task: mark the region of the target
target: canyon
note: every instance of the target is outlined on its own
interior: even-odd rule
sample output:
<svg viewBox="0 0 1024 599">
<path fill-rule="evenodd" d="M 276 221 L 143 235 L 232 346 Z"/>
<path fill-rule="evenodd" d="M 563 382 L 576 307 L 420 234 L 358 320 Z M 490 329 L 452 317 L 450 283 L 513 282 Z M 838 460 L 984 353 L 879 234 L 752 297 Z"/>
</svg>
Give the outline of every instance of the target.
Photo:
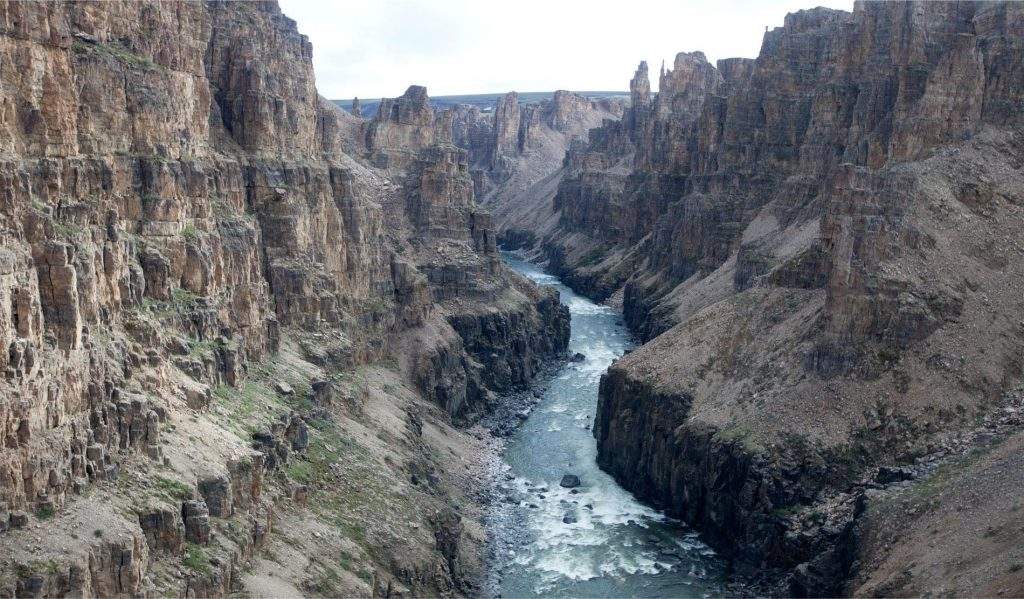
<svg viewBox="0 0 1024 599">
<path fill-rule="evenodd" d="M 1014 553 L 986 548 L 947 557 L 957 564 L 980 559 L 983 580 L 952 564 L 937 576 L 927 551 L 898 562 L 909 546 L 877 525 L 947 508 L 955 492 L 929 474 L 973 451 L 994 451 L 988 438 L 1016 435 L 1023 337 L 1021 329 L 1021 120 L 1024 11 L 1015 3 L 857 3 L 852 13 L 820 8 L 789 14 L 783 26 L 767 32 L 757 59 L 726 59 L 712 66 L 700 52 L 682 53 L 659 76 L 659 92 L 652 96 L 648 66 L 642 62 L 630 83 L 631 101 L 621 120 L 607 123 L 570 147 L 552 202 L 558 225 L 531 245 L 532 253 L 578 292 L 622 305 L 626 321 L 644 344 L 612 366 L 602 380 L 595 428 L 599 464 L 636 495 L 695 526 L 705 540 L 758 581 L 764 592 L 782 595 L 899 594 L 988 588 L 1012 595 L 1024 585 Z M 893 501 L 905 486 L 930 496 L 923 509 Z M 878 562 L 889 563 L 889 579 L 870 574 Z M 953 523 L 974 538 L 966 513 Z M 846 586 L 849 579 L 872 580 L 864 587 Z M 887 541 L 860 542 L 876 534 Z M 965 483 L 990 487 L 993 480 Z"/>
<path fill-rule="evenodd" d="M 264 595 L 380 595 L 472 593 L 483 539 L 473 490 L 481 485 L 483 441 L 467 429 L 501 393 L 526 386 L 542 365 L 565 352 L 569 315 L 552 290 L 541 289 L 502 265 L 489 215 L 476 206 L 466 152 L 452 144 L 452 114 L 433 112 L 424 88 L 414 86 L 367 121 L 345 113 L 316 93 L 309 42 L 274 3 L 6 3 L 0 5 L 3 96 L 0 141 L 4 157 L 0 305 L 0 369 L 5 373 L 0 408 L 0 593 L 5 596 L 224 595 L 246 589 Z"/>
<path fill-rule="evenodd" d="M 493 112 L 462 104 L 436 110 L 422 85 L 381 101 L 371 118 L 343 110 L 317 93 L 310 42 L 274 2 L 144 2 L 127 3 L 0 2 L 0 227 L 0 596 L 477 596 L 484 593 L 496 531 L 488 520 L 501 489 L 503 439 L 527 416 L 570 348 L 570 312 L 554 290 L 508 268 L 498 246 L 534 263 L 598 306 L 605 327 L 617 309 L 638 343 L 630 349 L 616 331 L 615 356 L 579 357 L 577 369 L 601 365 L 592 430 L 595 464 L 611 477 L 605 487 L 654 523 L 667 516 L 701 535 L 687 546 L 702 564 L 706 542 L 729 567 L 730 593 L 797 596 L 961 594 L 1018 595 L 1024 591 L 1019 457 L 1024 415 L 1024 240 L 1024 6 L 1011 2 L 856 2 L 852 12 L 818 8 L 788 14 L 782 27 L 766 31 L 758 57 L 708 61 L 700 51 L 679 53 L 652 93 L 648 65 L 640 62 L 625 100 L 560 91 L 540 103 L 521 102 L 515 91 L 496 97 Z M 529 454 L 520 432 L 509 451 Z"/>
</svg>

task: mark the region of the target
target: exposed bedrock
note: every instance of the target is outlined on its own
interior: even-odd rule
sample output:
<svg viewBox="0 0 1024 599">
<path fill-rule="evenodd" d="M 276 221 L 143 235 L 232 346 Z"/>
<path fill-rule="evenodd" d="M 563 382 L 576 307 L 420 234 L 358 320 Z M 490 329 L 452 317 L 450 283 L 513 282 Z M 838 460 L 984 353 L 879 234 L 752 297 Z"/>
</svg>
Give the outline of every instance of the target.
<svg viewBox="0 0 1024 599">
<path fill-rule="evenodd" d="M 589 99 L 571 92 L 558 90 L 551 99 L 536 104 L 520 102 L 518 94 L 510 92 L 497 98 L 493 115 L 484 114 L 476 107 L 458 106 L 453 109 L 453 142 L 468 151 L 470 171 L 479 201 L 492 213 L 499 243 L 509 249 L 528 249 L 534 247 L 541 237 L 558 223 L 554 213 L 553 198 L 563 173 L 562 163 L 569 145 L 586 137 L 588 131 L 599 126 L 606 120 L 617 120 L 624 110 L 620 101 L 608 99 Z"/>
<path fill-rule="evenodd" d="M 853 520 L 863 509 L 863 496 L 855 493 L 820 501 L 827 490 L 848 490 L 860 464 L 846 452 L 823 451 L 803 444 L 782 444 L 767 451 L 754 445 L 742 428 L 704 424 L 689 419 L 692 397 L 661 392 L 629 377 L 624 370 L 613 367 L 601 381 L 600 403 L 593 431 L 598 441 L 598 464 L 639 498 L 693 525 L 707 542 L 733 561 L 738 575 L 780 595 L 839 596 L 855 558 Z M 809 522 L 791 520 L 790 515 L 809 503 L 817 505 L 817 513 Z"/>
<path fill-rule="evenodd" d="M 744 564 L 777 572 L 775 593 L 835 595 L 857 567 L 850 526 L 860 509 L 860 493 L 876 468 L 924 461 L 1005 402 L 1024 371 L 1018 278 L 1024 265 L 1020 233 L 1024 147 L 1020 106 L 1024 12 L 1017 3 L 864 3 L 857 3 L 853 13 L 816 8 L 787 16 L 784 26 L 766 33 L 758 59 L 728 59 L 711 66 L 700 53 L 682 53 L 661 77 L 660 93 L 650 94 L 646 64 L 640 66 L 631 84 L 632 103 L 621 120 L 590 131 L 588 142 L 571 145 L 554 202 L 559 224 L 539 240 L 553 268 L 578 290 L 600 299 L 622 299 L 626 321 L 646 343 L 613 366 L 602 383 L 596 433 L 601 463 L 628 489 L 696 525 L 720 551 Z"/>
<path fill-rule="evenodd" d="M 265 377 L 270 364 L 289 359 L 325 378 L 385 363 L 393 375 L 439 405 L 437 425 L 459 438 L 452 426 L 482 412 L 490 395 L 527 384 L 540 362 L 564 353 L 569 319 L 551 291 L 544 291 L 503 267 L 490 215 L 476 203 L 468 152 L 452 144 L 453 113 L 432 110 L 425 88 L 413 85 L 402 97 L 386 101 L 370 122 L 343 112 L 316 94 L 309 42 L 273 2 L 13 3 L 0 4 L 0 163 L 0 446 L 0 536 L 27 534 L 25 526 L 62 530 L 66 505 L 92 506 L 89 492 L 135 484 L 134 472 L 164 467 L 168 443 L 214 443 L 220 452 L 210 463 L 223 466 L 231 452 L 247 454 L 254 442 L 268 463 L 280 466 L 310 438 L 306 423 L 282 422 L 283 430 L 254 439 L 235 430 L 199 428 L 231 401 L 247 401 L 252 413 L 270 407 L 252 402 L 254 378 Z M 201 484 L 192 509 L 156 510 L 101 539 L 90 529 L 67 541 L 69 558 L 30 572 L 5 561 L 0 574 L 4 594 L 146 594 L 158 580 L 161 592 L 214 596 L 238 590 L 244 562 L 261 543 L 269 525 L 268 502 L 243 500 L 244 492 L 215 479 Z M 372 582 L 421 595 L 453 589 L 452 538 L 424 540 L 416 577 L 382 569 Z M 242 518 L 245 530 L 202 576 L 165 575 L 162 554 L 185 560 L 179 537 L 201 546 L 207 521 L 223 523 Z M 385 412 L 411 400 L 382 391 L 377 398 Z M 183 477 L 192 461 L 184 458 L 162 472 Z M 429 450 L 412 444 L 402 450 L 418 456 Z M 302 417 L 322 422 L 322 411 Z"/>
<path fill-rule="evenodd" d="M 551 289 L 543 289 L 533 304 L 536 311 L 524 311 L 520 298 L 513 298 L 506 306 L 479 312 L 451 314 L 446 323 L 430 333 L 426 338 L 441 337 L 432 350 L 419 357 L 412 368 L 415 380 L 426 396 L 445 408 L 452 417 L 461 422 L 470 421 L 484 413 L 495 398 L 491 392 L 502 393 L 523 389 L 541 369 L 546 361 L 564 356 L 568 344 L 569 330 L 569 316 L 567 308 L 560 304 L 557 292 Z"/>
</svg>

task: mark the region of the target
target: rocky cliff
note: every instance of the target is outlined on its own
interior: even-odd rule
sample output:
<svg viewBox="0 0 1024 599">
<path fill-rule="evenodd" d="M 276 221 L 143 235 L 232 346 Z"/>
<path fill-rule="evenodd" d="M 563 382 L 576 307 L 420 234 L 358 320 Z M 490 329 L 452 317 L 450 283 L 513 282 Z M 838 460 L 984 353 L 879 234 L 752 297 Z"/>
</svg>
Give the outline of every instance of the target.
<svg viewBox="0 0 1024 599">
<path fill-rule="evenodd" d="M 699 52 L 679 54 L 652 96 L 647 66 L 642 63 L 631 82 L 631 102 L 622 119 L 591 131 L 587 142 L 572 145 L 554 202 L 559 225 L 541 241 L 552 267 L 575 287 L 597 298 L 621 298 L 628 323 L 647 343 L 612 367 L 603 381 L 595 431 L 601 465 L 639 496 L 696 525 L 719 550 L 758 570 L 781 569 L 781 594 L 835 594 L 856 565 L 852 523 L 863 508 L 863 479 L 881 465 L 913 463 L 945 451 L 948 440 L 1000 405 L 1021 376 L 1024 335 L 1020 327 L 1021 195 L 1024 10 L 1016 3 L 857 2 L 852 13 L 818 8 L 788 15 L 783 26 L 766 33 L 757 59 L 726 59 L 713 66 Z"/>
<path fill-rule="evenodd" d="M 514 249 L 533 246 L 542 236 L 557 226 L 553 205 L 554 195 L 562 179 L 564 158 L 570 143 L 584 139 L 589 131 L 605 122 L 620 119 L 623 109 L 622 103 L 614 98 L 591 99 L 559 89 L 551 99 L 536 104 L 522 103 L 514 91 L 497 98 L 493 114 L 485 114 L 475 107 L 459 106 L 452 109 L 454 143 L 467 150 L 477 195 L 481 203 L 493 214 L 495 228 L 502 245 Z"/>
<path fill-rule="evenodd" d="M 455 594 L 471 592 L 479 560 L 471 547 L 481 541 L 468 457 L 480 443 L 454 427 L 485 411 L 495 394 L 527 383 L 541 361 L 565 351 L 569 318 L 552 291 L 540 289 L 501 266 L 489 216 L 476 207 L 467 152 L 452 144 L 452 115 L 433 113 L 424 88 L 412 87 L 368 122 L 338 110 L 316 93 L 309 42 L 273 2 L 4 3 L 0 5 L 0 158 L 3 162 L 0 257 L 0 526 L 0 595 L 224 595 L 241 589 L 256 595 Z"/>
</svg>

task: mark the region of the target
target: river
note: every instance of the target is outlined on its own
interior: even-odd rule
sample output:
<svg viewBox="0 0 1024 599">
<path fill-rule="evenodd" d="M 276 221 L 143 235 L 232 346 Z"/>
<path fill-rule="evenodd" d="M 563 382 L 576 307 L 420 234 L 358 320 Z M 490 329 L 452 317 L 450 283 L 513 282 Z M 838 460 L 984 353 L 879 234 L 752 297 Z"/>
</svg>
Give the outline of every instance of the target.
<svg viewBox="0 0 1024 599">
<path fill-rule="evenodd" d="M 578 295 L 536 266 L 506 255 L 510 267 L 540 284 L 556 286 L 571 313 L 570 353 L 583 353 L 585 360 L 568 363 L 537 388 L 543 390 L 535 407 L 504 447 L 500 489 L 506 500 L 493 505 L 489 523 L 493 561 L 490 592 L 506 597 L 697 597 L 722 594 L 725 566 L 690 528 L 639 502 L 596 465 L 596 444 L 592 431 L 600 377 L 610 364 L 632 345 L 619 312 Z M 559 486 L 564 474 L 577 475 L 582 483 L 576 489 Z"/>
</svg>

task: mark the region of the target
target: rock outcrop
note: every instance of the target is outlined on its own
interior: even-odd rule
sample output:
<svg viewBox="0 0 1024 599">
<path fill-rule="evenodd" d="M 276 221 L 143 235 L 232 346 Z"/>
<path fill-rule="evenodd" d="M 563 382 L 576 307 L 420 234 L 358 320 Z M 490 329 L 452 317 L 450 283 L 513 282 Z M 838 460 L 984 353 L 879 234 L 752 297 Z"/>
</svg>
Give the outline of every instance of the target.
<svg viewBox="0 0 1024 599">
<path fill-rule="evenodd" d="M 540 240 L 552 268 L 574 287 L 599 299 L 621 299 L 628 324 L 648 343 L 616 363 L 603 380 L 596 431 L 600 464 L 637 495 L 696 525 L 720 551 L 762 569 L 780 568 L 783 594 L 836 594 L 855 563 L 846 540 L 858 501 L 845 493 L 872 467 L 910 461 L 992 408 L 1020 377 L 1024 337 L 1019 328 L 1021 252 L 1022 71 L 1024 12 L 1016 3 L 857 3 L 852 13 L 819 8 L 787 15 L 784 26 L 766 33 L 758 59 L 728 59 L 711 66 L 700 52 L 679 54 L 652 95 L 645 63 L 631 81 L 631 103 L 622 118 L 591 131 L 587 143 L 572 144 L 554 202 L 558 223 Z"/>
<path fill-rule="evenodd" d="M 586 137 L 588 131 L 608 120 L 617 120 L 624 110 L 619 100 L 609 98 L 591 99 L 560 89 L 549 99 L 536 104 L 520 103 L 518 94 L 511 92 L 497 98 L 493 114 L 485 114 L 475 107 L 459 105 L 451 109 L 453 124 L 453 142 L 468 151 L 470 169 L 479 201 L 493 214 L 495 230 L 502 245 L 511 249 L 529 248 L 557 224 L 552 202 L 563 172 L 563 159 L 570 144 Z"/>
<path fill-rule="evenodd" d="M 281 472 L 288 479 L 309 479 L 308 472 L 288 461 L 320 459 L 338 424 L 361 418 L 370 420 L 413 401 L 395 389 L 405 386 L 438 401 L 433 424 L 471 420 L 492 394 L 526 384 L 540 361 L 565 352 L 568 316 L 552 291 L 541 290 L 501 265 L 489 216 L 476 205 L 466 151 L 453 145 L 451 114 L 435 115 L 424 88 L 413 86 L 368 122 L 340 110 L 316 94 L 309 42 L 273 2 L 10 3 L 0 5 L 0 530 L 25 526 L 26 511 L 36 532 L 68 526 L 94 500 L 81 497 L 98 486 L 110 505 L 94 515 L 97 536 L 91 529 L 67 541 L 71 563 L 56 555 L 41 568 L 28 568 L 21 530 L 1 534 L 0 594 L 146 594 L 223 595 L 242 585 L 242 563 L 267 541 L 274 498 L 262 494 L 262 470 Z M 374 417 L 304 392 L 276 395 L 262 378 L 289 359 L 288 373 L 313 373 L 322 379 L 380 365 L 399 381 L 378 392 Z M 452 570 L 452 543 L 447 536 L 440 550 L 427 538 L 419 563 L 398 566 L 379 558 L 370 583 L 353 575 L 351 584 L 381 585 L 415 594 L 446 592 L 463 582 Z M 232 428 L 240 417 L 275 423 L 257 436 Z M 401 445 L 409 455 L 431 451 L 424 442 Z M 231 470 L 256 447 L 246 472 Z M 140 505 L 146 496 L 160 497 L 161 506 Z M 202 460 L 219 472 L 193 471 Z M 164 562 L 189 565 L 192 575 Z"/>
</svg>

